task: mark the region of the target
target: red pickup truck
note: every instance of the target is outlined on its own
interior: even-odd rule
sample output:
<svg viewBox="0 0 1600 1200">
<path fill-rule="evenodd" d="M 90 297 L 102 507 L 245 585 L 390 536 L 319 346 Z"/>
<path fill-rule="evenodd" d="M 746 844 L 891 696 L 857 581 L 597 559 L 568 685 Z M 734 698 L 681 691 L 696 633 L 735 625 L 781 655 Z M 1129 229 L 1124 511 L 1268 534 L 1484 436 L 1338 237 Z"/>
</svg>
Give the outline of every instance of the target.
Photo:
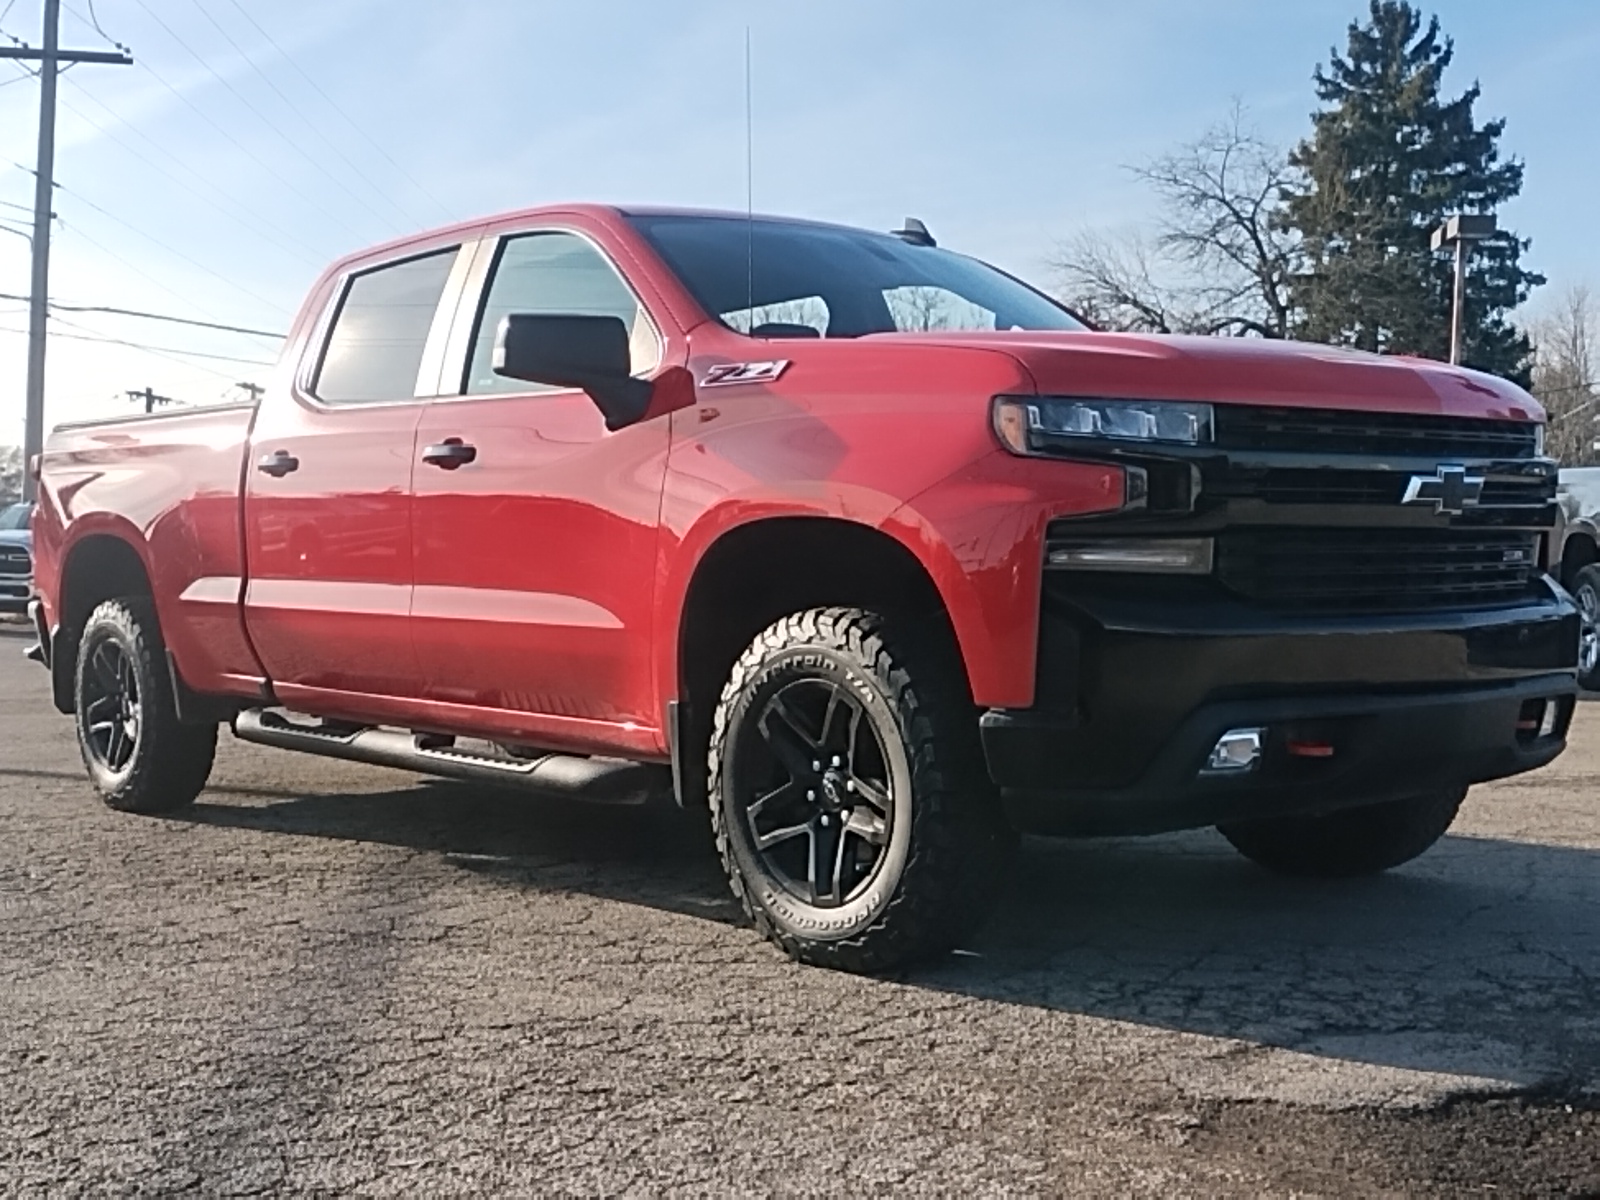
<svg viewBox="0 0 1600 1200">
<path fill-rule="evenodd" d="M 60 711 L 75 714 L 88 774 L 111 807 L 152 814 L 190 804 L 206 783 L 220 724 L 250 742 L 620 804 L 667 795 L 708 809 L 731 884 L 760 929 L 798 959 L 872 970 L 947 948 L 982 914 L 1016 832 L 1123 834 L 1215 825 L 1250 859 L 1298 875 L 1368 874 L 1410 860 L 1446 832 L 1469 785 L 1542 766 L 1561 752 L 1574 705 L 1579 616 L 1549 568 L 1557 470 L 1542 452 L 1542 410 L 1517 386 L 1466 370 L 1300 344 L 1095 333 L 1042 292 L 937 245 L 918 221 L 891 235 L 785 219 L 585 206 L 539 209 L 435 232 L 341 260 L 315 285 L 293 327 L 277 374 L 257 405 L 60 427 L 40 460 L 35 620 Z"/>
</svg>

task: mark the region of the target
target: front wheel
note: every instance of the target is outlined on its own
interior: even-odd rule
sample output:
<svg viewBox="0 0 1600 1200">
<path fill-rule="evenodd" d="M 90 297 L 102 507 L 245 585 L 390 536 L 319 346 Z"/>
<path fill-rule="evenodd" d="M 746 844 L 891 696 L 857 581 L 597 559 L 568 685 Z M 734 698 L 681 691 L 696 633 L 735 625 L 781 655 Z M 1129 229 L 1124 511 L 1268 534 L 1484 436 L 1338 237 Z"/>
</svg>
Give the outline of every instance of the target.
<svg viewBox="0 0 1600 1200">
<path fill-rule="evenodd" d="M 1586 689 L 1600 690 L 1600 564 L 1592 564 L 1580 569 L 1573 581 L 1573 594 L 1581 613 L 1581 625 L 1578 682 Z"/>
<path fill-rule="evenodd" d="M 186 725 L 179 722 L 154 607 L 146 598 L 132 598 L 103 602 L 87 620 L 79 645 L 75 683 L 76 722 L 81 753 L 92 782 L 108 807 L 121 811 L 151 814 L 175 811 L 192 803 L 205 785 L 212 766 L 217 738 L 216 725 Z"/>
<path fill-rule="evenodd" d="M 818 609 L 785 617 L 763 632 L 735 664 L 716 711 L 710 747 L 709 789 L 716 840 L 734 892 L 759 930 L 797 960 L 848 970 L 881 970 L 935 954 L 972 929 L 984 913 L 1010 839 L 982 764 L 975 713 L 947 640 L 897 628 L 878 615 L 851 609 Z"/>
<path fill-rule="evenodd" d="M 1320 816 L 1270 818 L 1222 825 L 1217 828 L 1244 856 L 1269 869 L 1291 876 L 1332 878 L 1374 875 L 1412 860 L 1433 846 L 1451 826 L 1467 791 L 1461 787 L 1442 789 L 1414 798 L 1343 810 Z"/>
</svg>

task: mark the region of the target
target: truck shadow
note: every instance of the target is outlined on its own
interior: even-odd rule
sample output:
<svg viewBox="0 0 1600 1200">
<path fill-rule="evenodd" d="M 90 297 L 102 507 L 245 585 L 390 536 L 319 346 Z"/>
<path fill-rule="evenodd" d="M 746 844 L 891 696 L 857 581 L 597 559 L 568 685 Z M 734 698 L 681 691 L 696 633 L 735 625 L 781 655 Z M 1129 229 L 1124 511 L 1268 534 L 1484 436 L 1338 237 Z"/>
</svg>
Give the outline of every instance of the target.
<svg viewBox="0 0 1600 1200">
<path fill-rule="evenodd" d="M 898 977 L 895 982 L 967 996 L 1293 1049 L 1315 1056 L 1512 1082 L 1600 1079 L 1600 852 L 1461 835 L 1447 838 L 1423 859 L 1385 877 L 1339 884 L 1281 880 L 1243 861 L 1213 832 L 1148 839 L 1025 842 L 1007 893 L 986 929 L 954 956 Z M 511 887 L 587 894 L 723 923 L 743 923 L 720 872 L 705 821 L 668 807 L 618 810 L 545 802 L 449 782 L 425 783 L 381 794 L 313 795 L 265 802 L 202 803 L 182 819 L 267 832 L 387 843 L 439 854 L 445 861 Z"/>
</svg>

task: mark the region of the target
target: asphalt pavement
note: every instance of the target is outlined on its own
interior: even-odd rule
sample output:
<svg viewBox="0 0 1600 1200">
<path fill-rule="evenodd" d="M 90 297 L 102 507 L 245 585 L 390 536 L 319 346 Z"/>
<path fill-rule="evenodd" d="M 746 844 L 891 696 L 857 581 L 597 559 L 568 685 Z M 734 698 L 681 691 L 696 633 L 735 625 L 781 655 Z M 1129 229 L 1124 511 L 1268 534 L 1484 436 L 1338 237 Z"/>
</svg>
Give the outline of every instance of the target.
<svg viewBox="0 0 1600 1200">
<path fill-rule="evenodd" d="M 588 809 L 246 746 L 224 735 L 212 787 L 190 814 L 154 820 L 105 811 L 84 781 L 70 722 L 49 708 L 44 671 L 22 660 L 21 630 L 0 637 L 0 1189 L 16 1193 L 244 1193 L 1087 1192 L 1600 1192 L 1600 698 L 1580 705 L 1570 752 L 1546 771 L 1474 790 L 1453 833 L 1424 858 L 1383 878 L 1344 884 L 1282 881 L 1242 860 L 1211 831 L 1148 839 L 1025 843 L 1006 899 L 983 934 L 943 962 L 886 980 L 795 967 L 745 928 L 722 880 L 703 820 L 671 809 Z"/>
</svg>

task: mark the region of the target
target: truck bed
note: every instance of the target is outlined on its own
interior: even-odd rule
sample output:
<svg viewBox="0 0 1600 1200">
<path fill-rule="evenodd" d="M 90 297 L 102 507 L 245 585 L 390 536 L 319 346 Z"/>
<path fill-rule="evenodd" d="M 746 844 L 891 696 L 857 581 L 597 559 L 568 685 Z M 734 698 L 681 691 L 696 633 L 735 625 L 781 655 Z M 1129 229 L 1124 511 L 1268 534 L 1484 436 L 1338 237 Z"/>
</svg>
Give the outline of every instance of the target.
<svg viewBox="0 0 1600 1200">
<path fill-rule="evenodd" d="M 199 690 L 231 691 L 261 675 L 244 633 L 239 601 L 244 572 L 240 495 L 244 455 L 255 410 L 252 404 L 240 404 L 58 426 L 47 442 L 41 461 L 40 507 L 35 520 L 37 579 L 42 597 L 62 597 L 61 565 L 69 550 L 91 537 L 117 537 L 140 553 L 170 650 L 189 684 Z M 71 605 L 71 588 L 61 603 Z M 46 613 L 52 624 L 61 617 Z"/>
</svg>

